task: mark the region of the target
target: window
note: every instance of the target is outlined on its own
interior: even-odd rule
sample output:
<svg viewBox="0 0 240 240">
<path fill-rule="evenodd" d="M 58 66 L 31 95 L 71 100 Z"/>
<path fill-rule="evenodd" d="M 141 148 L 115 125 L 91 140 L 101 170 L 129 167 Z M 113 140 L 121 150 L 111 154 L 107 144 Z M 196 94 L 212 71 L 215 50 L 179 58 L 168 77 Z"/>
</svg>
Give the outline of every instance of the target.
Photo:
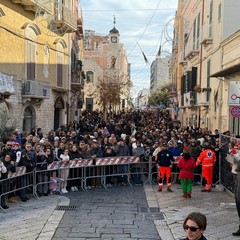
<svg viewBox="0 0 240 240">
<path fill-rule="evenodd" d="M 200 12 L 197 17 L 194 19 L 193 28 L 193 50 L 197 50 L 199 49 L 199 45 L 200 29 Z"/>
<path fill-rule="evenodd" d="M 207 88 L 211 87 L 210 86 L 210 80 L 211 66 L 211 60 L 208 60 L 207 63 Z M 206 99 L 208 103 L 210 100 L 210 91 L 207 91 L 207 94 Z"/>
<path fill-rule="evenodd" d="M 63 76 L 62 78 L 63 74 L 63 58 L 61 54 L 57 54 L 57 67 L 56 65 L 57 69 L 57 85 L 58 87 L 62 87 L 63 85 Z"/>
<path fill-rule="evenodd" d="M 196 18 L 194 19 L 193 28 L 193 50 L 197 49 L 196 48 Z"/>
<path fill-rule="evenodd" d="M 220 23 L 221 19 L 221 3 L 219 3 L 218 8 L 218 20 Z"/>
<path fill-rule="evenodd" d="M 63 0 L 57 0 L 55 3 L 55 17 L 57 21 L 61 21 L 63 18 Z"/>
<path fill-rule="evenodd" d="M 94 78 L 94 74 L 93 71 L 87 71 L 86 76 L 86 81 L 89 82 L 93 82 Z"/>
<path fill-rule="evenodd" d="M 199 44 L 200 30 L 200 14 L 199 12 L 197 19 L 197 31 L 196 35 L 197 33 L 196 40 L 196 49 L 199 49 Z"/>
<path fill-rule="evenodd" d="M 209 38 L 212 38 L 212 27 L 213 13 L 213 0 L 211 0 L 210 5 L 209 21 Z"/>
<path fill-rule="evenodd" d="M 35 44 L 29 41 L 27 43 L 27 79 L 30 80 L 35 80 L 35 66 L 36 68 L 35 59 L 35 53 L 36 49 L 35 48 Z"/>
</svg>

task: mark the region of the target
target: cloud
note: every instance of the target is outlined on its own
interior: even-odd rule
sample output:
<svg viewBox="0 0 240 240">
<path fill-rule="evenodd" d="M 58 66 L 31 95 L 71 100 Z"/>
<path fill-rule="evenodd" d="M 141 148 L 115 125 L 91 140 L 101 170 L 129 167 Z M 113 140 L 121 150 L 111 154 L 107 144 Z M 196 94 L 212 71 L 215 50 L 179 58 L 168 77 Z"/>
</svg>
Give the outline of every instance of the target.
<svg viewBox="0 0 240 240">
<path fill-rule="evenodd" d="M 131 63 L 131 71 L 132 73 L 131 78 L 134 88 L 137 88 L 132 92 L 138 92 L 144 87 L 149 87 L 150 83 L 150 66 L 153 60 L 154 60 L 159 48 L 160 42 L 163 42 L 172 35 L 172 30 L 171 26 L 173 22 L 170 21 L 174 16 L 177 6 L 178 0 L 150 0 L 146 1 L 126 0 L 119 1 L 105 0 L 81 0 L 81 4 L 83 12 L 83 16 L 84 28 L 93 30 L 106 36 L 113 27 L 113 16 L 117 17 L 115 27 L 120 31 L 120 42 L 125 45 L 129 63 Z M 142 55 L 141 49 L 147 57 L 150 64 L 147 66 Z M 169 48 L 169 41 L 164 43 L 164 47 Z M 165 28 L 167 35 L 162 34 Z M 169 27 L 166 29 L 166 24 L 169 24 Z M 137 44 L 138 41 L 139 47 Z"/>
</svg>

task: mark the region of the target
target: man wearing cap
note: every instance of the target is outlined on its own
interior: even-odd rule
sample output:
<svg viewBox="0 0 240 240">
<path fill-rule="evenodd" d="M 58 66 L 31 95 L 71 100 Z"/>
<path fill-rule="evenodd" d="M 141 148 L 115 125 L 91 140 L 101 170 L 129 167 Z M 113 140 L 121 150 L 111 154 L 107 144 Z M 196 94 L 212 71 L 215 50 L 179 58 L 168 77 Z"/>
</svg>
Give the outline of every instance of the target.
<svg viewBox="0 0 240 240">
<path fill-rule="evenodd" d="M 203 145 L 203 150 L 197 160 L 196 165 L 197 167 L 201 162 L 202 164 L 202 177 L 205 178 L 207 183 L 206 184 L 204 188 L 204 189 L 200 190 L 203 192 L 210 192 L 211 190 L 212 185 L 213 167 L 216 161 L 216 156 L 214 152 L 210 149 L 210 144 L 207 142 L 206 141 Z"/>
<path fill-rule="evenodd" d="M 164 178 L 166 176 L 167 191 L 172 192 L 171 185 L 171 171 L 174 161 L 172 153 L 166 148 L 168 147 L 166 142 L 163 142 L 162 145 L 162 149 L 157 155 L 157 162 L 159 167 L 158 176 L 159 176 L 158 191 L 162 191 Z"/>
</svg>

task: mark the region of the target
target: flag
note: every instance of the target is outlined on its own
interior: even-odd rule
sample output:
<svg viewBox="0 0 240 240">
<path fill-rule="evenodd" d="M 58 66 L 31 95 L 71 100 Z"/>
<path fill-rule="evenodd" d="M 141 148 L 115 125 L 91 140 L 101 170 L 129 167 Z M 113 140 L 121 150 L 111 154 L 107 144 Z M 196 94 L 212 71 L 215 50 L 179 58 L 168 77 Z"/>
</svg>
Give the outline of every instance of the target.
<svg viewBox="0 0 240 240">
<path fill-rule="evenodd" d="M 145 63 L 148 64 L 149 63 L 147 58 L 145 54 L 140 46 L 138 42 L 137 43 L 137 44 L 139 47 L 141 51 L 144 58 Z"/>
<path fill-rule="evenodd" d="M 160 44 L 159 49 L 157 55 L 158 56 L 160 57 L 161 53 L 161 46 Z"/>
<path fill-rule="evenodd" d="M 145 63 L 148 64 L 149 63 L 147 58 L 143 51 L 142 52 L 144 59 Z"/>
</svg>

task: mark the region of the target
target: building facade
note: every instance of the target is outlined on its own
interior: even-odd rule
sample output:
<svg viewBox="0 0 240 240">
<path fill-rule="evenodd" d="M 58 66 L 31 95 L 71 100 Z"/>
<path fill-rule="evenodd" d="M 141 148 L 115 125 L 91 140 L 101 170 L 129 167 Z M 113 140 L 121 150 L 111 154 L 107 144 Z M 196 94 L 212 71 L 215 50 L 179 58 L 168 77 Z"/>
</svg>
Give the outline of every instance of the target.
<svg viewBox="0 0 240 240">
<path fill-rule="evenodd" d="M 240 16 L 239 15 L 240 3 L 233 0 L 218 0 L 214 1 L 194 0 L 179 0 L 178 4 L 178 8 L 175 19 L 174 29 L 173 58 L 171 69 L 173 83 L 176 84 L 177 92 L 172 96 L 174 105 L 180 109 L 176 117 L 182 121 L 182 125 L 192 125 L 196 127 L 206 127 L 211 130 L 219 129 L 222 132 L 229 130 L 238 134 L 239 128 L 238 118 L 231 116 L 231 108 L 239 101 L 229 102 L 229 91 L 233 86 L 239 80 L 238 69 L 239 60 L 236 55 L 239 45 Z"/>
<path fill-rule="evenodd" d="M 108 35 L 103 35 L 97 34 L 93 31 L 89 30 L 88 29 L 85 35 L 84 46 L 85 46 L 84 55 L 84 69 L 86 73 L 86 79 L 84 87 L 84 109 L 100 110 L 104 109 L 99 102 L 98 95 L 98 83 L 104 79 L 114 79 L 122 86 L 119 90 L 120 94 L 120 98 L 117 104 L 110 101 L 109 100 L 108 105 L 109 111 L 113 110 L 116 112 L 123 110 L 128 110 L 130 106 L 130 89 L 131 85 L 130 76 L 130 70 L 124 45 L 120 41 L 120 35 L 118 30 L 115 27 L 111 30 L 110 30 Z"/>
<path fill-rule="evenodd" d="M 162 57 L 156 57 L 156 58 L 152 63 L 150 69 L 151 73 L 150 80 L 150 91 L 153 92 L 153 91 L 158 89 L 163 83 L 169 82 L 169 72 L 170 62 L 171 56 L 166 56 Z"/>
<path fill-rule="evenodd" d="M 33 128 L 42 128 L 44 133 L 56 128 L 70 120 L 70 114 L 69 105 L 73 90 L 79 91 L 80 87 L 75 88 L 71 85 L 76 81 L 76 76 L 71 73 L 77 69 L 81 55 L 82 24 L 81 11 L 79 14 L 79 1 L 75 0 L 70 3 L 64 3 L 64 1 L 49 1 L 41 0 L 11 1 L 3 0 L 0 4 L 0 42 L 1 46 L 0 51 L 1 56 L 0 73 L 0 100 L 1 110 L 5 112 L 8 116 L 8 120 L 6 124 L 15 126 L 20 130 L 28 132 Z"/>
</svg>

